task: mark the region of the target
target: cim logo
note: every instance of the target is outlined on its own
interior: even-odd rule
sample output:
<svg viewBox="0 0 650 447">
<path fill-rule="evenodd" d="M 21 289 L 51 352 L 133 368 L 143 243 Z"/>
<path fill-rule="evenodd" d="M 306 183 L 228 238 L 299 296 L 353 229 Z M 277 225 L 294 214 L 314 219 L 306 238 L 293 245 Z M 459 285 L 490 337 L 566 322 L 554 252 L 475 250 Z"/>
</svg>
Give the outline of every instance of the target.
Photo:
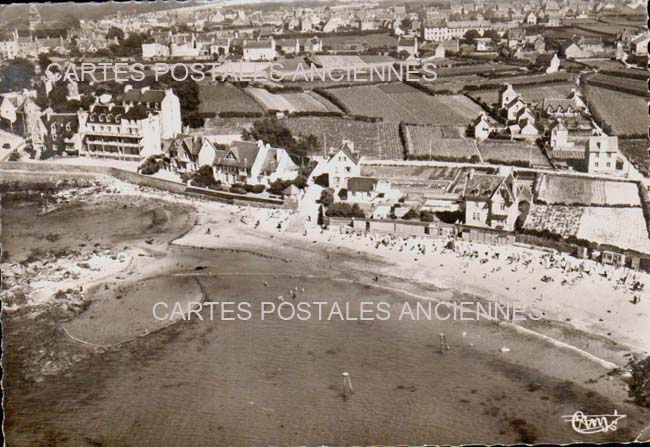
<svg viewBox="0 0 650 447">
<path fill-rule="evenodd" d="M 603 432 L 616 431 L 618 427 L 618 421 L 626 417 L 626 415 L 618 414 L 616 409 L 613 414 L 595 415 L 586 415 L 581 411 L 577 411 L 572 415 L 566 415 L 562 416 L 565 422 L 570 422 L 574 431 L 581 434 L 593 434 Z"/>
</svg>

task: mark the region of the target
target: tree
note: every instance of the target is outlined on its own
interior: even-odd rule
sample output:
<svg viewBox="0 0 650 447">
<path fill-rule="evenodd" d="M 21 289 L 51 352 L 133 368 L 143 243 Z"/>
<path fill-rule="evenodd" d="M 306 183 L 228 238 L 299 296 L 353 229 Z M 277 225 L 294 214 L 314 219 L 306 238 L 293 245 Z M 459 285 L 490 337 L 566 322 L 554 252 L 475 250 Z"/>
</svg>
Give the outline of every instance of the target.
<svg viewBox="0 0 650 447">
<path fill-rule="evenodd" d="M 410 29 L 412 24 L 412 20 L 408 17 L 404 17 L 401 21 L 400 23 L 400 27 L 404 30 L 406 30 Z"/>
<path fill-rule="evenodd" d="M 46 70 L 46 69 L 52 62 L 48 55 L 42 53 L 38 55 L 38 64 L 41 71 L 43 74 Z"/>
<path fill-rule="evenodd" d="M 497 31 L 493 29 L 488 29 L 490 30 L 485 31 L 483 37 L 489 38 L 496 44 L 500 43 L 501 37 Z"/>
<path fill-rule="evenodd" d="M 200 114 L 196 112 L 191 112 L 193 113 L 188 114 L 184 117 L 183 118 L 183 124 L 195 129 L 203 127 L 204 123 L 204 119 Z"/>
<path fill-rule="evenodd" d="M 30 88 L 32 79 L 35 75 L 35 66 L 28 60 L 21 58 L 17 58 L 9 61 L 0 66 L 0 93 L 19 91 Z"/>
<path fill-rule="evenodd" d="M 321 191 L 320 202 L 323 206 L 327 208 L 331 206 L 334 202 L 334 194 L 332 190 L 330 189 L 324 189 Z"/>
<path fill-rule="evenodd" d="M 192 180 L 193 185 L 201 187 L 211 187 L 216 186 L 220 183 L 214 178 L 214 174 L 211 166 L 207 165 L 202 165 L 197 171 Z"/>
<path fill-rule="evenodd" d="M 471 29 L 464 34 L 463 39 L 463 43 L 467 44 L 471 44 L 473 43 L 475 39 L 480 38 L 480 34 L 477 30 Z"/>
<path fill-rule="evenodd" d="M 326 211 L 326 215 L 330 217 L 334 217 L 365 218 L 365 214 L 358 204 L 351 205 L 348 203 L 343 202 L 339 202 L 331 205 Z"/>
<path fill-rule="evenodd" d="M 415 209 L 411 208 L 408 212 L 403 215 L 402 218 L 406 220 L 416 219 L 420 217 L 420 215 Z"/>
<path fill-rule="evenodd" d="M 106 37 L 108 40 L 112 40 L 116 38 L 117 38 L 118 41 L 122 41 L 124 38 L 124 33 L 122 29 L 112 26 L 111 26 L 107 33 Z"/>
<path fill-rule="evenodd" d="M 252 129 L 242 131 L 243 139 L 256 141 L 260 140 L 274 147 L 285 148 L 296 163 L 301 164 L 309 161 L 309 155 L 315 150 L 317 150 L 319 145 L 317 137 L 311 135 L 296 138 L 288 128 L 283 126 L 281 122 L 274 118 L 263 118 L 265 119 L 254 121 Z"/>
</svg>

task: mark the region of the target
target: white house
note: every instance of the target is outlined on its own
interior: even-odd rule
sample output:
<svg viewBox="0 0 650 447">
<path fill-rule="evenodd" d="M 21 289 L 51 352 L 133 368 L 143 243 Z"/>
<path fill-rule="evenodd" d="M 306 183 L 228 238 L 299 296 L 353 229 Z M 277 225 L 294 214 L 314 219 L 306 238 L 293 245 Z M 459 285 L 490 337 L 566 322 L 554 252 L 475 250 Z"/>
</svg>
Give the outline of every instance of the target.
<svg viewBox="0 0 650 447">
<path fill-rule="evenodd" d="M 526 103 L 522 99 L 518 97 L 506 106 L 507 116 L 507 121 L 512 121 L 517 120 L 519 112 L 527 107 Z"/>
<path fill-rule="evenodd" d="M 646 33 L 638 36 L 634 38 L 631 42 L 631 48 L 632 52 L 636 55 L 643 56 L 643 55 L 648 56 L 648 46 L 650 42 L 650 34 Z"/>
<path fill-rule="evenodd" d="M 243 61 L 271 61 L 277 58 L 276 44 L 275 39 L 271 38 L 269 39 L 249 41 L 245 39 L 243 46 Z"/>
<path fill-rule="evenodd" d="M 391 202 L 400 198 L 400 192 L 396 189 L 392 189 L 389 181 L 370 177 L 350 177 L 347 183 L 347 201 L 354 203 L 370 203 Z"/>
<path fill-rule="evenodd" d="M 592 136 L 587 140 L 585 150 L 585 160 L 588 173 L 621 173 L 625 172 L 626 162 L 624 158 L 620 156 L 618 145 L 618 137 L 614 136 L 608 136 L 604 134 Z"/>
<path fill-rule="evenodd" d="M 534 12 L 530 12 L 526 17 L 526 24 L 529 25 L 536 25 L 537 23 L 537 16 Z"/>
<path fill-rule="evenodd" d="M 550 62 L 550 63 L 545 72 L 546 74 L 550 74 L 557 73 L 559 70 L 560 64 L 560 60 L 557 55 L 557 53 L 555 53 L 553 57 Z"/>
<path fill-rule="evenodd" d="M 485 113 L 481 113 L 472 123 L 472 127 L 474 138 L 478 140 L 484 140 L 488 138 L 493 129 L 488 121 Z"/>
<path fill-rule="evenodd" d="M 518 191 L 516 179 L 511 172 L 506 173 L 506 169 L 497 174 L 476 174 L 471 170 L 467 181 L 463 195 L 465 202 L 465 224 L 471 226 L 496 229 L 500 230 L 513 231 L 518 212 Z"/>
<path fill-rule="evenodd" d="M 212 164 L 215 177 L 225 183 L 231 184 L 236 183 L 261 184 L 267 185 L 279 179 L 286 180 L 295 179 L 299 173 L 299 168 L 291 159 L 286 150 L 281 148 L 274 148 L 260 141 L 256 142 L 240 141 L 232 143 L 227 150 L 215 150 L 215 158 Z"/>
<path fill-rule="evenodd" d="M 324 174 L 328 174 L 328 187 L 337 189 L 348 188 L 348 179 L 352 177 L 360 177 L 360 158 L 353 150 L 353 145 L 345 141 L 342 146 L 328 157 L 319 161 L 318 165 L 314 169 L 310 175 L 310 179 L 314 179 Z"/>
<path fill-rule="evenodd" d="M 418 44 L 417 37 L 399 37 L 397 45 L 397 53 L 406 52 L 410 56 L 417 56 L 418 52 Z"/>
<path fill-rule="evenodd" d="M 514 89 L 511 84 L 505 84 L 499 92 L 499 108 L 503 109 L 509 106 L 515 99 L 519 97 L 519 95 Z"/>
</svg>

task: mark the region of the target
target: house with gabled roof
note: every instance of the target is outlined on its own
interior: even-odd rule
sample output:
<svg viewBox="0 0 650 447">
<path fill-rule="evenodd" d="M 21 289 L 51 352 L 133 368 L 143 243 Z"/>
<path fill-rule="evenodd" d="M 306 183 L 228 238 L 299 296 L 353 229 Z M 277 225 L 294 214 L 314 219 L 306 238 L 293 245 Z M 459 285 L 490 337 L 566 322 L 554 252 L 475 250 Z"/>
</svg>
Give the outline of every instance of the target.
<svg viewBox="0 0 650 447">
<path fill-rule="evenodd" d="M 197 135 L 178 134 L 172 141 L 167 151 L 172 161 L 172 165 L 175 171 L 179 173 L 195 172 L 200 167 L 198 157 L 200 151 L 203 143 L 203 138 Z"/>
<path fill-rule="evenodd" d="M 519 97 L 519 95 L 514 89 L 511 84 L 506 84 L 499 90 L 499 94 L 498 103 L 500 108 L 503 109 L 507 108 L 513 101 Z"/>
<path fill-rule="evenodd" d="M 243 61 L 272 61 L 277 57 L 276 42 L 272 37 L 270 39 L 250 40 L 244 40 L 243 47 Z"/>
<path fill-rule="evenodd" d="M 360 164 L 361 158 L 354 150 L 354 143 L 345 140 L 339 149 L 331 151 L 329 155 L 318 159 L 318 164 L 314 169 L 310 175 L 310 179 L 315 179 L 325 174 L 328 178 L 328 187 L 338 189 L 347 189 L 348 185 L 348 179 L 361 176 L 361 168 Z"/>
<path fill-rule="evenodd" d="M 293 180 L 299 175 L 299 168 L 291 159 L 287 151 L 282 148 L 273 148 L 260 140 L 256 142 L 244 141 L 233 141 L 226 150 L 215 150 L 215 158 L 212 164 L 215 178 L 227 184 L 242 183 L 267 185 L 277 180 Z"/>
<path fill-rule="evenodd" d="M 476 174 L 474 170 L 470 170 L 463 194 L 465 205 L 465 224 L 469 226 L 509 231 L 513 231 L 518 212 L 518 200 L 519 192 L 516 179 L 511 170 L 503 169 L 497 174 Z"/>
<path fill-rule="evenodd" d="M 483 140 L 488 138 L 493 129 L 487 118 L 487 116 L 483 111 L 471 124 L 472 132 L 475 139 L 479 140 Z"/>
<path fill-rule="evenodd" d="M 520 111 L 528 107 L 526 104 L 519 96 L 513 100 L 505 107 L 506 111 L 506 116 L 508 121 L 515 121 Z"/>
</svg>

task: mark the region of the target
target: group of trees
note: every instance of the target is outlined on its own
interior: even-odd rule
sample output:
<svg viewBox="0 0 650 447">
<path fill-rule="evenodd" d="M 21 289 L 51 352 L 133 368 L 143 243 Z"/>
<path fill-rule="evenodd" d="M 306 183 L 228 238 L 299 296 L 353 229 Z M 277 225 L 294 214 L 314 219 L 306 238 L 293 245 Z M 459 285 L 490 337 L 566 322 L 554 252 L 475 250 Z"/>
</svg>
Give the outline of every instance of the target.
<svg viewBox="0 0 650 447">
<path fill-rule="evenodd" d="M 125 37 L 124 32 L 120 29 L 116 27 L 111 27 L 107 33 L 106 38 L 110 40 L 116 39 L 118 42 L 109 46 L 109 50 L 112 55 L 118 57 L 132 57 L 141 55 L 142 44 L 148 39 L 149 35 L 145 32 L 141 33 L 135 32 L 129 33 L 128 37 Z"/>
<path fill-rule="evenodd" d="M 285 148 L 294 161 L 298 164 L 303 164 L 309 160 L 309 156 L 313 151 L 318 150 L 319 144 L 317 137 L 311 134 L 305 137 L 293 135 L 290 129 L 282 125 L 280 121 L 274 118 L 263 118 L 265 119 L 254 121 L 252 129 L 242 131 L 243 139 L 256 141 L 260 140 L 274 147 Z"/>
<path fill-rule="evenodd" d="M 5 93 L 15 91 L 20 91 L 31 88 L 33 79 L 35 75 L 35 67 L 33 63 L 26 59 L 20 58 L 15 58 L 15 59 L 7 61 L 0 66 L 0 93 Z"/>
</svg>

